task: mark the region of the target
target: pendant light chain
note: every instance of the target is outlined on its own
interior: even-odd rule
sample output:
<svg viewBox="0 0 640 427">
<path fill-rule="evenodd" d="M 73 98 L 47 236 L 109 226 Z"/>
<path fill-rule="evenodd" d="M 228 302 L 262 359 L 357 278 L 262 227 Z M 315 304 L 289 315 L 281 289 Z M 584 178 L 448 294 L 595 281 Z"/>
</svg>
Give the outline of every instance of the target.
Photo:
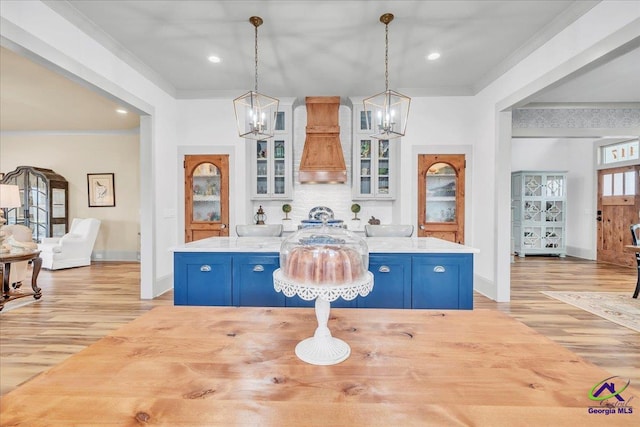
<svg viewBox="0 0 640 427">
<path fill-rule="evenodd" d="M 258 90 L 258 27 L 259 26 L 255 25 L 255 91 L 257 94 Z"/>
<path fill-rule="evenodd" d="M 388 91 L 389 86 L 388 81 L 388 23 L 386 23 L 385 26 L 385 91 Z"/>
</svg>

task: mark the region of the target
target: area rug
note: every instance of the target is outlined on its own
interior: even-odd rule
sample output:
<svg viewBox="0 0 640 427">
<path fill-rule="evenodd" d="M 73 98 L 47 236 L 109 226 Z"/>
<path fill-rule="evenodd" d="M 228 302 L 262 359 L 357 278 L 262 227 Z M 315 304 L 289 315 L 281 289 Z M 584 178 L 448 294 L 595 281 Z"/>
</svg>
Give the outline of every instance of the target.
<svg viewBox="0 0 640 427">
<path fill-rule="evenodd" d="M 38 301 L 31 297 L 26 297 L 17 300 L 13 300 L 6 303 L 2 311 L 0 311 L 0 315 L 3 313 L 28 305 L 36 303 Z"/>
<path fill-rule="evenodd" d="M 633 299 L 630 292 L 570 292 L 548 291 L 540 291 L 545 295 L 569 304 L 616 323 L 631 329 L 640 333 L 640 299 Z"/>
</svg>

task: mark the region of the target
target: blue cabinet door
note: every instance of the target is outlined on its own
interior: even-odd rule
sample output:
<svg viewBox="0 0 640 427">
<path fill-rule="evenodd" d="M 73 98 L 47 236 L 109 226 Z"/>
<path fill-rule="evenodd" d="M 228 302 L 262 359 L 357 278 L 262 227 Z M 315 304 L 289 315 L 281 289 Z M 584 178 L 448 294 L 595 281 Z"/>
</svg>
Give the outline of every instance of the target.
<svg viewBox="0 0 640 427">
<path fill-rule="evenodd" d="M 231 305 L 231 291 L 232 287 L 231 278 L 231 255 L 226 255 L 194 253 L 174 253 L 174 305 L 183 305 L 220 306 Z"/>
<path fill-rule="evenodd" d="M 412 308 L 441 309 L 473 309 L 473 304 L 472 274 L 473 268 L 472 254 L 448 254 L 446 255 L 413 255 L 412 260 Z"/>
<path fill-rule="evenodd" d="M 254 254 L 249 254 L 247 255 L 235 255 L 233 258 L 233 305 L 238 306 L 254 306 L 273 307 L 284 306 L 286 297 L 281 292 L 277 292 L 274 288 L 273 279 L 273 272 L 279 268 L 279 254 L 273 254 L 258 255 Z"/>
<path fill-rule="evenodd" d="M 357 307 L 374 308 L 411 308 L 411 255 L 384 255 L 370 254 L 369 259 L 369 270 L 374 276 L 374 285 L 372 291 L 365 297 L 357 297 Z"/>
</svg>

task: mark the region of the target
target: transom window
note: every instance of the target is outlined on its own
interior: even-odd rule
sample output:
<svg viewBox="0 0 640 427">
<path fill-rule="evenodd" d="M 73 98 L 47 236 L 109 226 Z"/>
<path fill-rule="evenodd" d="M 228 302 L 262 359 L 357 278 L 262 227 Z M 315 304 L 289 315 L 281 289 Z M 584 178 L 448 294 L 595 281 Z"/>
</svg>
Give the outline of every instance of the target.
<svg viewBox="0 0 640 427">
<path fill-rule="evenodd" d="M 601 147 L 601 164 L 605 165 L 608 164 L 613 164 L 626 161 L 636 160 L 640 158 L 640 141 L 636 139 L 636 140 L 627 141 L 604 146 Z"/>
</svg>

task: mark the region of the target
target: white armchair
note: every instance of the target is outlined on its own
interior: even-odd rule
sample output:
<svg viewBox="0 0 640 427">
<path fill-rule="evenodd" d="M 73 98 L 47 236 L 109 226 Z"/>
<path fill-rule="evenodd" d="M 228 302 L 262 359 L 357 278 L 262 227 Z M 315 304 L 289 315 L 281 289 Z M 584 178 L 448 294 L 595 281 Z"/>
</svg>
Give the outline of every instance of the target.
<svg viewBox="0 0 640 427">
<path fill-rule="evenodd" d="M 42 258 L 42 268 L 53 270 L 83 266 L 87 266 L 91 264 L 91 254 L 96 240 L 100 225 L 100 220 L 93 218 L 74 218 L 69 232 L 63 236 L 58 238 L 44 238 L 38 247 L 41 251 L 40 257 Z"/>
</svg>

